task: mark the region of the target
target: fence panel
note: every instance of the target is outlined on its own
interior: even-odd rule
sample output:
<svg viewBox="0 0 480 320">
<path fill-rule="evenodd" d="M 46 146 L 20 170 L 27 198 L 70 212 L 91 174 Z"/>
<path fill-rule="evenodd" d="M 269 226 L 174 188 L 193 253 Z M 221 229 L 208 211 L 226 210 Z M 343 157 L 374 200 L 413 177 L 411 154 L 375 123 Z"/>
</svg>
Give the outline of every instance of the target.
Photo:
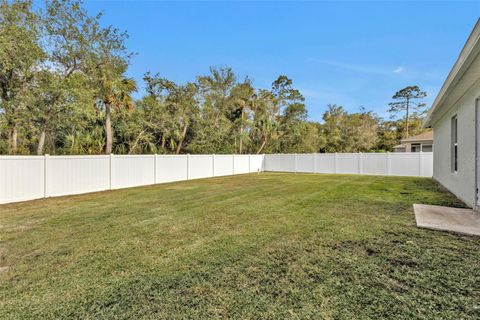
<svg viewBox="0 0 480 320">
<path fill-rule="evenodd" d="M 264 170 L 264 156 L 262 155 L 250 155 L 250 172 L 259 172 Z"/>
<path fill-rule="evenodd" d="M 296 166 L 295 155 L 293 154 L 279 154 L 281 155 L 277 155 L 276 160 L 277 161 L 275 165 L 276 169 L 272 171 L 294 172 L 296 171 Z"/>
<path fill-rule="evenodd" d="M 296 157 L 296 172 L 301 172 L 310 173 L 315 171 L 315 155 L 313 154 L 297 154 Z"/>
<path fill-rule="evenodd" d="M 104 155 L 97 155 L 93 156 L 46 156 L 46 196 L 57 196 L 77 194 L 106 190 L 110 189 L 110 174 L 109 170 L 110 164 L 110 156 Z"/>
<path fill-rule="evenodd" d="M 279 162 L 280 157 L 279 155 L 269 154 L 271 155 L 266 155 L 264 161 L 264 167 L 263 167 L 265 171 L 279 171 L 280 167 Z"/>
<path fill-rule="evenodd" d="M 429 152 L 422 152 L 418 153 L 340 153 L 332 154 L 289 154 L 265 155 L 264 160 L 265 164 L 264 171 L 295 172 L 335 173 L 344 174 L 359 174 L 382 175 L 413 176 L 431 177 L 433 173 L 433 153 Z"/>
<path fill-rule="evenodd" d="M 431 152 L 425 153 L 427 152 L 422 152 L 422 159 L 421 157 L 422 163 L 421 172 L 421 176 L 428 177 L 432 177 L 433 175 L 433 153 Z"/>
<path fill-rule="evenodd" d="M 44 169 L 44 156 L 0 156 L 0 203 L 14 202 L 40 198 L 44 197 L 44 188 L 45 184 Z"/>
<path fill-rule="evenodd" d="M 139 155 L 55 156 L 0 156 L 0 203 L 20 201 L 52 196 L 66 195 L 168 182 L 261 171 L 301 172 L 314 173 L 340 173 L 431 177 L 433 172 L 433 153 L 383 153 L 343 154 L 336 154 L 287 154 L 265 155 Z"/>
<path fill-rule="evenodd" d="M 44 197 L 77 194 L 111 189 L 115 189 L 194 179 L 262 171 L 264 166 L 263 155 L 99 155 L 92 156 L 0 156 L 0 203 L 5 203 L 35 199 Z"/>
<path fill-rule="evenodd" d="M 420 176 L 420 172 L 419 161 L 420 153 L 407 153 L 401 152 L 403 153 L 391 153 L 389 158 L 390 162 L 389 169 L 389 175 L 400 176 Z"/>
<path fill-rule="evenodd" d="M 317 154 L 315 155 L 316 159 L 316 165 L 315 172 L 318 173 L 336 173 L 336 167 L 335 154 Z"/>
<path fill-rule="evenodd" d="M 114 189 L 138 186 L 154 184 L 155 182 L 154 176 L 155 168 L 155 155 L 112 155 L 111 174 L 111 188 Z"/>
<path fill-rule="evenodd" d="M 388 158 L 386 154 L 380 153 L 361 153 L 361 174 L 372 175 L 387 175 L 388 171 L 388 164 L 387 162 Z"/>
<path fill-rule="evenodd" d="M 211 155 L 189 155 L 189 179 L 197 179 L 202 178 L 213 177 L 213 159 Z"/>
<path fill-rule="evenodd" d="M 345 174 L 358 174 L 360 173 L 359 166 L 359 154 L 355 153 L 337 153 L 335 154 L 336 158 L 336 173 Z"/>
<path fill-rule="evenodd" d="M 234 173 L 234 163 L 233 156 L 231 155 L 215 155 L 214 157 L 215 161 L 214 166 L 214 176 L 220 176 L 233 175 Z"/>
<path fill-rule="evenodd" d="M 156 168 L 155 166 L 156 176 L 155 183 L 163 183 L 170 182 L 188 180 L 188 169 L 187 165 L 188 161 L 188 155 L 157 155 L 156 160 Z"/>
<path fill-rule="evenodd" d="M 247 155 L 235 155 L 234 158 L 234 173 L 237 174 L 244 174 L 249 173 L 250 168 L 249 167 L 249 156 Z"/>
</svg>

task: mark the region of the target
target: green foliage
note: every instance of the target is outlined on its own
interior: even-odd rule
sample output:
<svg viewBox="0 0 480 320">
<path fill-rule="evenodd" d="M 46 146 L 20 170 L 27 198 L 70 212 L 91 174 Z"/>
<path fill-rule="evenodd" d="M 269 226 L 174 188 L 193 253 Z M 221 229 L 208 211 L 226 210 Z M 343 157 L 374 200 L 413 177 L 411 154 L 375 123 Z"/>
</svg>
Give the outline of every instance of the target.
<svg viewBox="0 0 480 320">
<path fill-rule="evenodd" d="M 426 107 L 426 103 L 420 103 L 413 101 L 416 99 L 421 99 L 426 97 L 427 93 L 423 91 L 417 86 L 408 86 L 396 92 L 392 98 L 396 101 L 389 103 L 390 107 L 389 111 L 394 113 L 406 110 L 406 108 L 410 102 L 410 106 L 418 111 L 422 110 Z"/>
<path fill-rule="evenodd" d="M 28 133 L 26 128 L 30 122 L 27 106 L 31 103 L 31 96 L 30 91 L 34 84 L 35 79 L 35 67 L 40 64 L 45 55 L 39 44 L 38 16 L 31 9 L 31 1 L 25 0 L 18 0 L 12 1 L 0 0 L 0 109 L 5 120 L 8 140 L 8 152 L 12 154 L 25 152 L 28 147 Z"/>
<path fill-rule="evenodd" d="M 132 96 L 138 86 L 127 74 L 132 54 L 125 45 L 128 34 L 112 26 L 103 26 L 101 14 L 91 15 L 84 9 L 81 0 L 47 0 L 41 10 L 33 10 L 30 0 L 0 1 L 0 154 L 45 154 L 152 153 L 277 153 L 387 151 L 400 142 L 402 137 L 421 132 L 422 111 L 425 104 L 416 102 L 427 95 L 416 86 L 409 86 L 396 93 L 390 106 L 392 114 L 406 110 L 406 116 L 399 120 L 384 121 L 372 112 L 364 110 L 349 114 L 343 107 L 331 105 L 324 114 L 322 123 L 310 122 L 304 97 L 287 75 L 280 75 L 268 89 L 256 88 L 250 78 L 239 80 L 230 67 L 211 67 L 208 74 L 199 76 L 193 81 L 182 84 L 175 83 L 157 74 L 145 73 L 146 94 L 135 102 Z"/>
<path fill-rule="evenodd" d="M 421 115 L 425 113 L 427 104 L 415 101 L 426 97 L 427 93 L 423 91 L 417 86 L 408 86 L 396 92 L 392 98 L 394 101 L 389 104 L 390 108 L 389 110 L 393 118 L 397 113 L 405 111 L 404 121 L 405 121 L 404 133 L 403 137 L 407 139 L 410 135 L 409 129 L 410 127 L 410 114 L 412 110 L 417 114 Z"/>
<path fill-rule="evenodd" d="M 363 110 L 359 113 L 348 114 L 343 107 L 335 105 L 329 105 L 329 110 L 323 115 L 324 123 L 321 127 L 321 132 L 325 139 L 325 145 L 321 150 L 327 152 L 364 152 L 372 150 L 377 143 L 378 135 L 378 126 L 380 121 L 376 115 L 371 112 Z"/>
<path fill-rule="evenodd" d="M 148 117 L 149 121 L 144 129 L 151 131 L 151 138 L 156 137 L 156 141 L 161 141 L 159 148 L 161 153 L 174 153 L 179 154 L 186 146 L 192 133 L 192 127 L 198 117 L 199 109 L 197 98 L 198 86 L 193 83 L 188 83 L 184 85 L 178 85 L 171 81 L 162 77 L 158 74 L 152 76 L 150 73 L 146 73 L 144 79 L 147 85 L 147 96 L 138 104 L 144 106 L 143 111 L 148 113 Z M 155 109 L 155 114 L 149 113 Z M 154 141 L 150 142 L 155 145 Z"/>
<path fill-rule="evenodd" d="M 401 140 L 405 137 L 406 127 L 406 123 L 405 119 L 397 119 L 399 120 L 381 121 L 379 124 L 377 145 L 373 148 L 376 150 L 393 151 L 393 147 L 399 144 Z M 417 113 L 413 113 L 409 118 L 409 131 L 410 135 L 417 135 L 428 129 L 423 128 L 424 117 Z"/>
</svg>

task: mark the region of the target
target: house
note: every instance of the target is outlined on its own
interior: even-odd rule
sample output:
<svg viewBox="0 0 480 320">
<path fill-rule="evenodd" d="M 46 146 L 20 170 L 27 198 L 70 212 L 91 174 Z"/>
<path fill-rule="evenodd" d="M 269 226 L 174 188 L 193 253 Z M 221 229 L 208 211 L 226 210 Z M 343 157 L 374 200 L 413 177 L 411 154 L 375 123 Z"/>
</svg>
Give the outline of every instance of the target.
<svg viewBox="0 0 480 320">
<path fill-rule="evenodd" d="M 471 207 L 479 209 L 480 205 L 478 190 L 480 173 L 479 169 L 480 163 L 480 50 L 480 20 L 478 20 L 473 30 L 429 111 L 425 125 L 432 128 L 435 133 L 434 164 L 433 177 L 440 183 Z"/>
<path fill-rule="evenodd" d="M 394 152 L 432 152 L 433 148 L 433 131 L 429 130 L 418 135 L 401 140 L 401 144 L 394 146 Z"/>
</svg>

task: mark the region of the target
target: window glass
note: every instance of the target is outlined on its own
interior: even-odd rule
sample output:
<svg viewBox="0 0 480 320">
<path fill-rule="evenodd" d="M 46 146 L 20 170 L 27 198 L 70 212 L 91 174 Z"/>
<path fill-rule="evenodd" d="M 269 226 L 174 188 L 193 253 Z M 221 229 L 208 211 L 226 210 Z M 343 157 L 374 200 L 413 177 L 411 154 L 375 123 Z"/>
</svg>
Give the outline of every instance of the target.
<svg viewBox="0 0 480 320">
<path fill-rule="evenodd" d="M 422 147 L 422 151 L 425 152 L 432 152 L 433 150 L 433 149 L 432 145 L 423 145 Z"/>
<path fill-rule="evenodd" d="M 458 122 L 456 114 L 452 119 L 451 125 L 452 151 L 451 161 L 452 167 L 452 171 L 457 173 L 458 169 Z"/>
<path fill-rule="evenodd" d="M 411 147 L 411 152 L 420 152 L 421 149 L 420 144 L 412 144 Z"/>
</svg>

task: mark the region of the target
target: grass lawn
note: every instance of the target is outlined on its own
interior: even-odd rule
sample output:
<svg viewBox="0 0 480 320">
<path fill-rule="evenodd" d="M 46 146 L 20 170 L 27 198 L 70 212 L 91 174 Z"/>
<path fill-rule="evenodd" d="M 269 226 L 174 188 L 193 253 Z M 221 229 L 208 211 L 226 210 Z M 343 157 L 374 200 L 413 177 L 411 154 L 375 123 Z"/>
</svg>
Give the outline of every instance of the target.
<svg viewBox="0 0 480 320">
<path fill-rule="evenodd" d="M 480 319 L 480 238 L 416 229 L 412 203 L 460 205 L 452 196 L 444 192 L 431 179 L 369 176 L 266 173 L 191 181 L 27 202 L 0 206 L 0 319 L 71 318 L 147 318 L 192 319 L 209 318 L 274 319 L 279 318 L 302 319 Z"/>
</svg>

